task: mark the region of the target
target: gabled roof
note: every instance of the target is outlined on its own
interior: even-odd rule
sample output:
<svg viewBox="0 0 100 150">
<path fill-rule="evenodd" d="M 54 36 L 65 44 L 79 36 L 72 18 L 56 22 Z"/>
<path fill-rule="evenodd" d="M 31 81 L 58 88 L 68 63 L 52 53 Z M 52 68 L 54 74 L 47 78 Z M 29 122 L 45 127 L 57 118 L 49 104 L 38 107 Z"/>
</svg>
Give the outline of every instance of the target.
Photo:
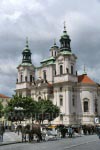
<svg viewBox="0 0 100 150">
<path fill-rule="evenodd" d="M 1 94 L 0 94 L 0 98 L 11 98 L 5 95 Z"/>
<path fill-rule="evenodd" d="M 81 74 L 83 75 L 79 75 L 78 78 L 78 83 L 93 84 L 96 84 L 91 78 L 86 75 L 88 74 Z"/>
</svg>

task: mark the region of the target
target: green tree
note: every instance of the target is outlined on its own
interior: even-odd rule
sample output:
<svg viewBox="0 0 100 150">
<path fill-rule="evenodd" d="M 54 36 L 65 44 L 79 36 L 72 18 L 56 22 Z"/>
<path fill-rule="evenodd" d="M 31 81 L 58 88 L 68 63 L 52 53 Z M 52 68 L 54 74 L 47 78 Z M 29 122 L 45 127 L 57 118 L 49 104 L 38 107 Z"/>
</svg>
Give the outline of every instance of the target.
<svg viewBox="0 0 100 150">
<path fill-rule="evenodd" d="M 3 106 L 1 102 L 0 103 L 0 119 L 2 117 L 3 113 Z"/>
<path fill-rule="evenodd" d="M 23 97 L 15 95 L 14 95 L 12 99 L 9 101 L 7 106 L 5 110 L 5 111 L 7 115 L 5 115 L 9 118 L 8 119 L 13 121 L 16 120 L 16 116 L 18 121 L 19 119 L 20 121 L 24 119 L 25 118 L 30 119 L 28 118 L 32 118 L 32 123 L 34 119 L 35 120 L 42 122 L 45 120 L 51 121 L 55 119 L 55 118 L 59 116 L 60 110 L 57 106 L 53 104 L 51 100 L 41 100 L 37 102 L 37 101 L 32 100 L 32 98 L 30 97 Z M 23 108 L 23 111 L 19 111 L 14 109 L 17 108 Z M 24 113 L 24 117 L 23 115 Z"/>
<path fill-rule="evenodd" d="M 57 108 L 57 106 L 53 104 L 51 100 L 40 100 L 38 103 L 38 119 L 41 123 L 42 122 L 45 120 L 51 121 L 55 119 L 55 118 L 59 116 L 60 110 L 58 106 Z"/>
<path fill-rule="evenodd" d="M 37 107 L 35 106 L 37 106 L 36 103 L 38 102 L 31 100 L 33 99 L 29 97 L 25 97 L 14 95 L 12 99 L 9 101 L 7 106 L 5 110 L 6 114 L 6 115 L 8 118 L 8 119 L 13 121 L 16 120 L 20 120 L 20 121 L 24 119 L 24 118 L 28 118 L 32 117 L 33 120 L 33 115 L 35 112 Z"/>
</svg>

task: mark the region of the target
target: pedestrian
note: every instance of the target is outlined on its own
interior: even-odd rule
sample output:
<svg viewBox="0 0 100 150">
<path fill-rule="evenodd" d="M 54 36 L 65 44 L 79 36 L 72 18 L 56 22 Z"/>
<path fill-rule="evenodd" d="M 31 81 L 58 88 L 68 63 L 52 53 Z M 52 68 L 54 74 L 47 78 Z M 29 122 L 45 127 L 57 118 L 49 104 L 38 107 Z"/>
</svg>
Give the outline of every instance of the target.
<svg viewBox="0 0 100 150">
<path fill-rule="evenodd" d="M 100 128 L 98 128 L 98 130 L 97 134 L 100 140 Z"/>
<path fill-rule="evenodd" d="M 69 138 L 72 138 L 73 130 L 70 126 L 68 129 L 68 132 Z"/>
<path fill-rule="evenodd" d="M 67 130 L 64 126 L 62 129 L 61 127 L 61 137 L 64 138 L 66 137 Z"/>
</svg>

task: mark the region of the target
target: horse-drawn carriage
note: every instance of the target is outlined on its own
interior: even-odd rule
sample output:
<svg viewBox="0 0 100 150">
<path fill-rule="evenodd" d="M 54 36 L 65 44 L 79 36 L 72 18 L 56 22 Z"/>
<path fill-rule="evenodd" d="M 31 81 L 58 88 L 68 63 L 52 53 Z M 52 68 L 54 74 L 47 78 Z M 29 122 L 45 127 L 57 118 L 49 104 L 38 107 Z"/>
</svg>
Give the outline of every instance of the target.
<svg viewBox="0 0 100 150">
<path fill-rule="evenodd" d="M 22 135 L 22 142 L 26 142 L 26 141 L 30 142 L 34 140 L 34 139 L 38 141 L 41 141 L 42 139 L 42 135 L 40 125 L 36 124 L 30 125 L 29 124 L 25 126 L 19 125 L 17 126 L 16 130 L 18 133 L 18 135 L 20 131 Z"/>
<path fill-rule="evenodd" d="M 26 126 L 18 125 L 16 129 L 18 133 L 18 135 L 20 131 L 22 135 L 22 142 L 28 142 L 26 141 L 30 142 L 34 141 L 38 141 L 38 142 L 43 140 L 46 141 L 50 139 L 57 139 L 58 135 L 57 131 L 56 130 L 54 131 L 55 130 L 50 130 L 50 129 L 46 127 L 44 128 L 43 126 L 43 128 L 38 124 L 32 124 L 34 125 L 27 124 Z"/>
</svg>

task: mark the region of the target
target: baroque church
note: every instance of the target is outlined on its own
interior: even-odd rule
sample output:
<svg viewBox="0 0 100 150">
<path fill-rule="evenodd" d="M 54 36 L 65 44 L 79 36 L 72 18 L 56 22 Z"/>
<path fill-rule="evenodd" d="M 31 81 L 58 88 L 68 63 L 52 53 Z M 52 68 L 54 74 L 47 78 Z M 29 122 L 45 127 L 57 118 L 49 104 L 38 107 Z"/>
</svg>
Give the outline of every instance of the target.
<svg viewBox="0 0 100 150">
<path fill-rule="evenodd" d="M 26 46 L 23 51 L 22 54 L 22 63 L 17 67 L 18 71 L 18 76 L 16 84 L 16 94 L 18 95 L 22 95 L 23 97 L 27 96 L 31 96 L 33 100 L 35 100 L 40 101 L 41 99 L 50 100 L 56 105 L 60 108 L 60 115 L 51 123 L 56 124 L 67 124 L 65 125 L 72 124 L 89 124 L 93 125 L 99 122 L 95 122 L 95 119 L 99 116 L 100 112 L 100 89 L 99 84 L 95 83 L 87 74 L 84 70 L 84 74 L 78 75 L 76 67 L 77 57 L 72 51 L 70 44 L 71 42 L 70 36 L 68 34 L 66 30 L 66 26 L 64 24 L 64 29 L 59 41 L 60 41 L 60 47 L 56 45 L 55 41 L 54 44 L 50 49 L 50 56 L 47 58 L 41 61 L 39 67 L 34 66 L 32 62 L 31 57 L 32 54 L 29 48 L 28 41 L 27 39 L 26 42 Z"/>
</svg>

